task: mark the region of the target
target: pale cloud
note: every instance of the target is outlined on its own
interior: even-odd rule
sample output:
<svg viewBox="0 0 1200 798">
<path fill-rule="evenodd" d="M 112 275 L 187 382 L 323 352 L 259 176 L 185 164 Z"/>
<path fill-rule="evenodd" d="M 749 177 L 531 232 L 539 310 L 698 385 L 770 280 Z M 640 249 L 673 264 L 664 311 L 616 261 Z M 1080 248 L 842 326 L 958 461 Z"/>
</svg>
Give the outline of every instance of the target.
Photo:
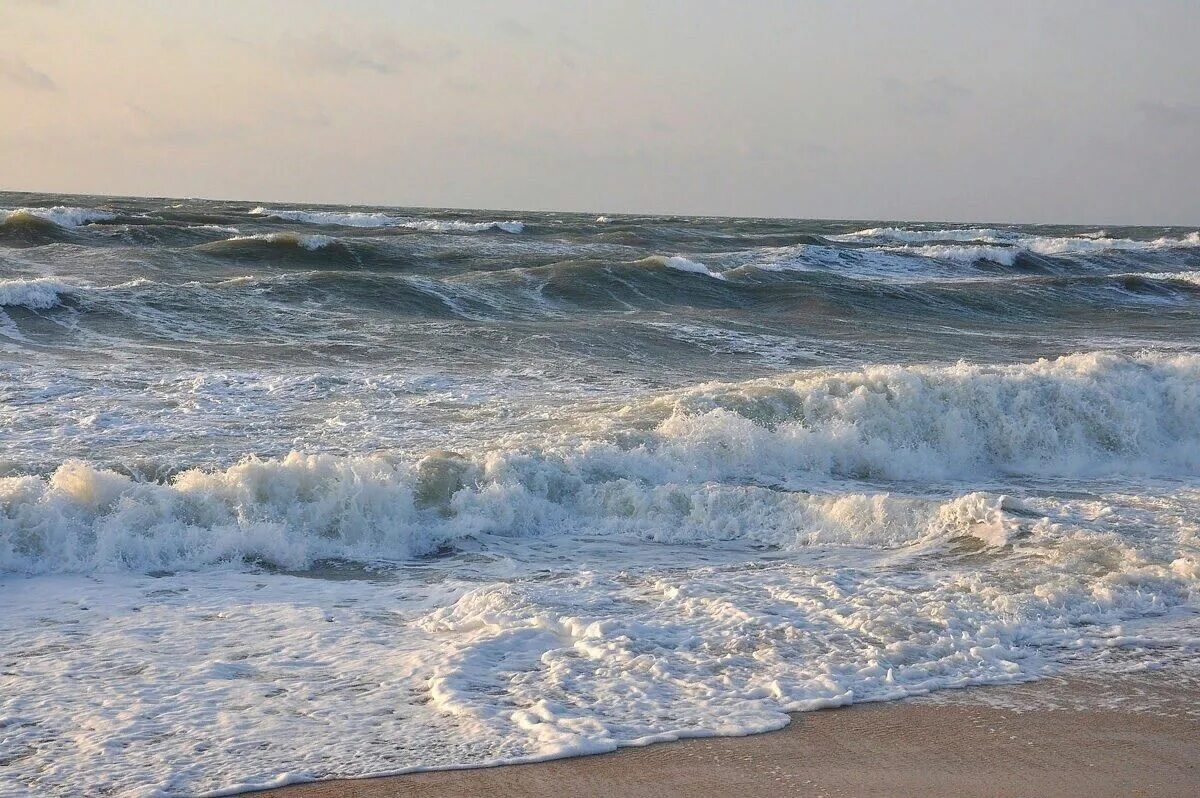
<svg viewBox="0 0 1200 798">
<path fill-rule="evenodd" d="M 35 68 L 19 57 L 0 55 L 0 79 L 24 89 L 51 92 L 58 90 L 58 85 L 49 75 Z"/>
<path fill-rule="evenodd" d="M 391 33 L 378 32 L 367 35 L 355 35 L 344 32 L 323 31 L 302 38 L 285 41 L 283 45 L 286 55 L 296 63 L 310 70 L 334 73 L 368 72 L 380 75 L 395 75 L 413 66 L 443 63 L 458 56 L 458 48 L 449 44 L 412 44 Z"/>
<path fill-rule="evenodd" d="M 528 39 L 533 37 L 533 30 L 525 24 L 514 18 L 506 17 L 497 21 L 496 26 L 496 30 L 503 35 L 515 39 Z"/>
<path fill-rule="evenodd" d="M 1172 104 L 1159 101 L 1144 101 L 1138 104 L 1138 110 L 1142 113 L 1146 120 L 1156 125 L 1165 127 L 1178 128 L 1200 125 L 1200 106 L 1181 104 Z"/>
<path fill-rule="evenodd" d="M 885 95 L 896 110 L 909 114 L 945 117 L 960 110 L 971 98 L 973 94 L 972 90 L 946 78 L 936 77 L 923 80 L 905 80 L 894 78 L 886 78 L 881 81 Z"/>
</svg>

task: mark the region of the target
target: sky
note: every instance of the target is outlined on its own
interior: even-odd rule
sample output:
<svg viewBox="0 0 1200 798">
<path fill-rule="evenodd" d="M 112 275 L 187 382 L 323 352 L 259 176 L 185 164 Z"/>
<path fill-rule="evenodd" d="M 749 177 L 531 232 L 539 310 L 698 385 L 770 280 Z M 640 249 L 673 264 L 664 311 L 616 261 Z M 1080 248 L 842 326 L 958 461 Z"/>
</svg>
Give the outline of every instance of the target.
<svg viewBox="0 0 1200 798">
<path fill-rule="evenodd" d="M 771 0 L 608 1 L 230 0 L 163 2 L 156 0 L 0 0 L 0 189 L 36 191 L 407 206 L 829 218 L 1168 224 L 1200 224 L 1200 3 L 1194 0 L 986 2 Z"/>
</svg>

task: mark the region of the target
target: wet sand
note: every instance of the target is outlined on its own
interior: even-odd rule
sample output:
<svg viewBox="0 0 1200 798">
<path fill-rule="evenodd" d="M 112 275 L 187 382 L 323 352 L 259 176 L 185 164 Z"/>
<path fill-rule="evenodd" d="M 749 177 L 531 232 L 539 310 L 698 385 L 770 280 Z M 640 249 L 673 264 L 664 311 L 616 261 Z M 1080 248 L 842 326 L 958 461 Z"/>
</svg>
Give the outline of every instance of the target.
<svg viewBox="0 0 1200 798">
<path fill-rule="evenodd" d="M 380 798 L 437 796 L 441 798 L 608 796 L 615 798 L 818 796 L 864 798 L 873 796 L 1020 797 L 1200 796 L 1200 689 L 1165 675 L 1113 683 L 1049 680 L 1029 685 L 947 692 L 909 701 L 862 705 L 797 715 L 785 730 L 750 737 L 693 739 L 595 756 L 483 769 L 430 772 L 372 779 L 324 781 L 252 793 L 257 798 Z"/>
</svg>

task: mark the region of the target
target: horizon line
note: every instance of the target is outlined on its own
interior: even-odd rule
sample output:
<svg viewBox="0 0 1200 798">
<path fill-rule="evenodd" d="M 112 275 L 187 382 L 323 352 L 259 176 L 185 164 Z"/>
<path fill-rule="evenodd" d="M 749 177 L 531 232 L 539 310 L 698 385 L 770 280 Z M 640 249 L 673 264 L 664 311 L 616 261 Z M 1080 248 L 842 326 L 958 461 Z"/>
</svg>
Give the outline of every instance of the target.
<svg viewBox="0 0 1200 798">
<path fill-rule="evenodd" d="M 343 208 L 368 208 L 425 211 L 455 211 L 470 212 L 634 216 L 656 218 L 682 218 L 743 220 L 837 222 L 896 222 L 911 224 L 999 225 L 1030 227 L 1117 227 L 1178 229 L 1193 228 L 1200 229 L 1200 223 L 1177 224 L 1113 222 L 1042 222 L 993 219 L 927 219 L 875 216 L 849 217 L 738 215 L 699 213 L 586 210 L 569 210 L 549 208 L 510 208 L 475 206 L 452 206 L 384 204 L 284 200 L 147 194 L 122 194 L 42 191 L 0 188 L 0 194 L 23 194 L 53 197 L 76 197 L 110 199 L 155 200 L 186 200 L 254 204 L 304 205 Z"/>
</svg>

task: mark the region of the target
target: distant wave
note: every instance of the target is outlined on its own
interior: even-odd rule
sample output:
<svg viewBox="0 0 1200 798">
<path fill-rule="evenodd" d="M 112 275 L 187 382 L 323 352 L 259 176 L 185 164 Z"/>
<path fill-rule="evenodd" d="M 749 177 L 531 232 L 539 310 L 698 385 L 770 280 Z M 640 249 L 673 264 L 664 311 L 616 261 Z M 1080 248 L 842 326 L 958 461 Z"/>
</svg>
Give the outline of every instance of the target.
<svg viewBox="0 0 1200 798">
<path fill-rule="evenodd" d="M 51 278 L 35 278 L 31 279 L 22 279 L 0 280 L 0 307 L 22 307 L 35 310 L 49 309 L 59 304 L 61 296 L 77 290 L 76 286 Z"/>
<path fill-rule="evenodd" d="M 402 558 L 426 553 L 456 539 L 483 534 L 526 536 L 586 530 L 679 542 L 745 537 L 777 545 L 803 545 L 813 534 L 823 541 L 896 545 L 896 529 L 952 530 L 1001 545 L 1006 539 L 1003 500 L 976 495 L 953 507 L 814 497 L 804 491 L 836 480 L 962 480 L 1001 476 L 1075 477 L 1111 474 L 1195 475 L 1200 463 L 1200 356 L 1088 354 L 1013 366 L 875 367 L 849 372 L 808 372 L 740 383 L 710 384 L 635 401 L 620 409 L 592 410 L 545 438 L 503 439 L 474 453 L 432 452 L 421 458 L 308 456 L 296 453 L 279 460 L 250 459 L 223 471 L 188 470 L 166 482 L 146 483 L 78 461 L 66 462 L 51 475 L 0 478 L 0 569 L 20 571 L 187 568 L 254 557 L 296 568 L 321 557 Z M 923 522 L 890 525 L 891 514 L 916 514 Z"/>
<path fill-rule="evenodd" d="M 1172 283 L 1177 283 L 1186 284 L 1191 286 L 1200 287 L 1200 271 L 1186 271 L 1182 272 L 1159 272 L 1131 273 L 1115 275 L 1117 277 L 1130 277 Z"/>
<path fill-rule="evenodd" d="M 848 247 L 826 244 L 801 243 L 793 246 L 760 248 L 738 258 L 739 267 L 771 272 L 828 272 L 857 279 L 907 282 L 962 273 L 958 268 L 947 270 L 944 264 L 952 264 L 956 267 L 990 261 L 1008 267 L 1016 265 L 1021 250 L 997 245 L 957 245 L 953 244 L 916 246 Z"/>
<path fill-rule="evenodd" d="M 677 271 L 688 273 L 700 274 L 720 280 L 726 280 L 725 276 L 703 264 L 680 256 L 661 256 L 655 255 L 644 259 L 638 263 L 650 264 L 665 267 Z"/>
<path fill-rule="evenodd" d="M 345 245 L 335 237 L 318 234 L 303 234 L 287 232 L 240 235 L 216 241 L 212 241 L 194 246 L 195 250 L 215 255 L 239 258 L 259 257 L 268 258 L 281 258 L 292 254 L 298 256 L 337 251 L 348 258 L 351 254 Z"/>
<path fill-rule="evenodd" d="M 0 280 L 0 308 L 6 307 L 13 308 L 20 307 L 30 310 L 49 310 L 63 305 L 65 299 L 99 301 L 106 296 L 118 296 L 136 289 L 156 288 L 168 290 L 181 287 L 156 282 L 143 278 L 137 278 L 119 283 L 99 285 L 81 284 L 65 281 L 55 277 Z"/>
<path fill-rule="evenodd" d="M 524 224 L 516 220 L 472 222 L 457 220 L 418 219 L 397 217 L 381 213 L 310 211 L 265 208 L 261 206 L 251 210 L 249 214 L 314 225 L 339 226 L 370 228 L 379 227 L 398 227 L 431 232 L 479 232 L 493 229 L 515 234 L 524 231 Z"/>
<path fill-rule="evenodd" d="M 70 239 L 70 230 L 95 222 L 115 219 L 116 215 L 98 209 L 57 206 L 49 208 L 32 208 L 0 209 L 0 241 L 7 246 L 26 247 L 43 245 Z"/>
<path fill-rule="evenodd" d="M 56 206 L 48 208 L 37 208 L 29 207 L 13 209 L 0 209 L 0 223 L 18 222 L 25 218 L 34 218 L 46 221 L 60 227 L 69 228 L 78 227 L 98 221 L 110 221 L 117 218 L 112 212 L 94 208 L 73 207 L 65 206 Z"/>
<path fill-rule="evenodd" d="M 951 261 L 968 265 L 982 261 L 995 263 L 1006 266 L 1014 266 L 1024 250 L 1020 246 L 927 244 L 919 246 L 908 246 L 889 248 L 888 251 L 903 255 Z"/>
<path fill-rule="evenodd" d="M 398 221 L 396 226 L 430 232 L 479 232 L 493 229 L 512 234 L 518 234 L 524 231 L 524 223 L 515 220 L 505 221 L 470 222 L 455 220 L 410 219 Z"/>
<path fill-rule="evenodd" d="M 994 228 L 961 228 L 924 230 L 889 227 L 882 228 L 870 228 L 850 233 L 826 236 L 829 240 L 841 242 L 900 242 L 911 243 L 957 241 L 968 242 L 980 241 L 991 242 L 1020 238 L 1022 234 Z"/>
<path fill-rule="evenodd" d="M 957 228 L 934 230 L 912 230 L 901 228 L 870 228 L 853 233 L 828 236 L 830 240 L 840 242 L 886 244 L 900 242 L 909 246 L 886 246 L 889 251 L 926 257 L 942 258 L 962 262 L 989 260 L 1011 266 L 1018 252 L 1023 251 L 1045 256 L 1101 254 L 1111 252 L 1152 252 L 1175 249 L 1200 247 L 1200 232 L 1193 232 L 1179 238 L 1164 237 L 1148 240 L 1106 237 L 1103 231 L 1072 236 L 1041 236 L 994 228 Z M 963 242 L 970 246 L 957 246 L 944 242 Z"/>
<path fill-rule="evenodd" d="M 337 241 L 334 237 L 316 234 L 271 233 L 269 234 L 241 235 L 226 239 L 225 243 L 247 242 L 249 241 L 298 247 L 314 252 L 329 246 Z"/>
<path fill-rule="evenodd" d="M 271 209 L 260 206 L 249 211 L 250 215 L 261 216 L 309 224 L 356 227 L 378 227 L 389 226 L 397 222 L 395 218 L 382 213 L 311 211 L 305 211 L 281 209 Z"/>
<path fill-rule="evenodd" d="M 1017 245 L 1037 254 L 1048 255 L 1064 255 L 1102 253 L 1118 251 L 1123 252 L 1150 252 L 1175 249 L 1200 247 L 1200 232 L 1194 232 L 1180 238 L 1162 237 L 1148 241 L 1129 239 L 1066 237 L 1034 237 L 1019 241 Z"/>
</svg>

